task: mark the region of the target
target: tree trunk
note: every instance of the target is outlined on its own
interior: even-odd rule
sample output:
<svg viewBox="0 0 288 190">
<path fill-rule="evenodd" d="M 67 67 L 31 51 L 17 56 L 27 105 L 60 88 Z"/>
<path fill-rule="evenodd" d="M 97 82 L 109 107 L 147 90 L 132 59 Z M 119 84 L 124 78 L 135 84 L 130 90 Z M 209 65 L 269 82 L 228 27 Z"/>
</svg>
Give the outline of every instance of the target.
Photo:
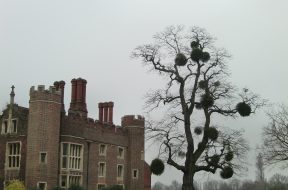
<svg viewBox="0 0 288 190">
<path fill-rule="evenodd" d="M 185 172 L 183 176 L 183 181 L 182 190 L 196 190 L 194 186 L 194 180 L 193 182 L 194 177 L 194 173 L 192 172 Z"/>
</svg>

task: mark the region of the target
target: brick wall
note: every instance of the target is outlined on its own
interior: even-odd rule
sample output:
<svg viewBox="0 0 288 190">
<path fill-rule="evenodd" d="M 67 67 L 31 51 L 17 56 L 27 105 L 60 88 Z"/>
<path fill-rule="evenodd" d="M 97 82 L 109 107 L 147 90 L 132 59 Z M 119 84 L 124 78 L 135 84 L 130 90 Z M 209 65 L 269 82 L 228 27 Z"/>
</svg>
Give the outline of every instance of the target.
<svg viewBox="0 0 288 190">
<path fill-rule="evenodd" d="M 58 172 L 59 150 L 60 126 L 61 104 L 61 97 L 60 93 L 51 87 L 49 90 L 45 90 L 43 86 L 39 86 L 37 90 L 31 89 L 30 93 L 28 129 L 27 144 L 27 154 L 26 173 L 26 177 L 25 182 L 28 187 L 37 187 L 37 182 L 47 182 L 47 190 L 50 190 L 54 187 L 58 185 Z M 47 152 L 47 164 L 40 164 L 40 152 Z"/>
</svg>

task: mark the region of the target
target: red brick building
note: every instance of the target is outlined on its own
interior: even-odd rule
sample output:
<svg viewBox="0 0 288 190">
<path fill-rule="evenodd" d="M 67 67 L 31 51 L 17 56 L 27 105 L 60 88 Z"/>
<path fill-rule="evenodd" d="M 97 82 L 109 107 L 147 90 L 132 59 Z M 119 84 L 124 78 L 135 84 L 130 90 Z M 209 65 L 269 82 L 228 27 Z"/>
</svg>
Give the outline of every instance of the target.
<svg viewBox="0 0 288 190">
<path fill-rule="evenodd" d="M 66 189 L 72 184 L 78 184 L 89 190 L 99 190 L 103 187 L 117 184 L 122 186 L 127 190 L 147 190 L 151 189 L 151 177 L 149 166 L 144 160 L 144 118 L 141 116 L 127 115 L 122 117 L 121 126 L 117 126 L 113 124 L 113 102 L 109 102 L 99 103 L 99 116 L 98 120 L 87 118 L 86 95 L 86 80 L 80 78 L 71 80 L 72 86 L 70 107 L 66 115 L 64 105 L 64 93 L 65 81 L 56 82 L 46 90 L 44 85 L 40 85 L 36 88 L 31 86 L 30 93 L 29 108 L 22 107 L 14 103 L 14 86 L 10 95 L 10 103 L 0 116 L 1 129 L 0 142 L 0 190 L 4 189 L 5 184 L 12 179 L 19 179 L 25 182 L 26 187 L 31 188 L 37 187 L 41 189 L 50 190 L 56 186 Z"/>
</svg>

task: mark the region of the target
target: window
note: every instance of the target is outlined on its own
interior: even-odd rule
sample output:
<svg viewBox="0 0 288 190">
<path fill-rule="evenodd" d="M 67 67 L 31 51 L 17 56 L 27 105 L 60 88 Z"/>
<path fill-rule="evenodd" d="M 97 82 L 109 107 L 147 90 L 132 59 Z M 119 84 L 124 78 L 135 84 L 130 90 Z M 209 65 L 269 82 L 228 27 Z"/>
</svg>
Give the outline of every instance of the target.
<svg viewBox="0 0 288 190">
<path fill-rule="evenodd" d="M 124 169 L 123 165 L 117 165 L 117 178 L 119 179 L 123 179 Z"/>
<path fill-rule="evenodd" d="M 45 152 L 40 152 L 40 163 L 47 163 L 47 153 Z"/>
<path fill-rule="evenodd" d="M 21 156 L 20 154 L 21 150 L 20 152 L 21 145 L 20 147 L 20 142 L 16 142 L 12 143 L 7 143 L 6 160 L 7 158 L 7 167 L 11 169 L 19 169 L 20 167 L 20 156 Z"/>
<path fill-rule="evenodd" d="M 69 168 L 72 169 L 80 170 L 81 154 L 81 147 L 82 147 L 81 145 L 71 144 L 70 145 L 69 163 Z"/>
<path fill-rule="evenodd" d="M 68 188 L 73 185 L 81 185 L 82 183 L 82 176 L 80 175 L 61 175 L 60 182 L 60 187 L 63 188 Z"/>
<path fill-rule="evenodd" d="M 67 175 L 62 175 L 60 181 L 60 187 L 62 188 L 66 188 L 67 186 Z"/>
<path fill-rule="evenodd" d="M 138 179 L 138 170 L 137 169 L 133 169 L 132 173 L 132 177 L 135 179 Z"/>
<path fill-rule="evenodd" d="M 99 166 L 98 169 L 98 176 L 101 177 L 105 177 L 106 175 L 106 163 L 104 162 L 100 162 L 98 166 Z"/>
<path fill-rule="evenodd" d="M 107 146 L 103 144 L 100 144 L 99 147 L 99 155 L 106 156 L 106 154 Z"/>
<path fill-rule="evenodd" d="M 38 182 L 37 184 L 37 188 L 40 190 L 46 190 L 47 183 L 45 182 Z"/>
<path fill-rule="evenodd" d="M 118 151 L 117 158 L 122 159 L 124 158 L 124 148 L 122 147 L 118 147 Z"/>
<path fill-rule="evenodd" d="M 105 188 L 106 186 L 106 184 L 98 184 L 97 186 L 97 190 L 101 190 Z"/>
<path fill-rule="evenodd" d="M 12 126 L 11 133 L 17 133 L 17 119 L 13 119 L 12 122 Z"/>
<path fill-rule="evenodd" d="M 6 119 L 4 122 L 3 120 L 2 127 L 2 134 L 4 134 L 8 133 L 8 122 Z"/>
<path fill-rule="evenodd" d="M 62 143 L 61 151 L 62 153 L 62 159 L 61 163 L 62 169 L 68 169 L 77 170 L 81 170 L 82 168 L 83 157 L 82 154 L 83 150 L 82 145 L 78 144 L 66 143 Z"/>
<path fill-rule="evenodd" d="M 10 126 L 8 120 L 4 120 L 2 123 L 2 128 L 1 132 L 2 134 L 13 133 L 17 133 L 17 119 L 13 119 L 11 120 L 12 124 Z"/>
</svg>

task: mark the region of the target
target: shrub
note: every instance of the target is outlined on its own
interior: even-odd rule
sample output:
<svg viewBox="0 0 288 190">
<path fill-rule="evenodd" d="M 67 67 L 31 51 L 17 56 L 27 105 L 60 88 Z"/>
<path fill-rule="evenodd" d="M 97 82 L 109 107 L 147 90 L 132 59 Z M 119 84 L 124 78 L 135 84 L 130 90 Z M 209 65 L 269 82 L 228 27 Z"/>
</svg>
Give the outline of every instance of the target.
<svg viewBox="0 0 288 190">
<path fill-rule="evenodd" d="M 6 190 L 26 190 L 25 186 L 24 186 L 23 182 L 22 182 L 18 180 L 13 180 L 11 181 L 10 181 L 8 185 L 5 189 Z"/>
</svg>

